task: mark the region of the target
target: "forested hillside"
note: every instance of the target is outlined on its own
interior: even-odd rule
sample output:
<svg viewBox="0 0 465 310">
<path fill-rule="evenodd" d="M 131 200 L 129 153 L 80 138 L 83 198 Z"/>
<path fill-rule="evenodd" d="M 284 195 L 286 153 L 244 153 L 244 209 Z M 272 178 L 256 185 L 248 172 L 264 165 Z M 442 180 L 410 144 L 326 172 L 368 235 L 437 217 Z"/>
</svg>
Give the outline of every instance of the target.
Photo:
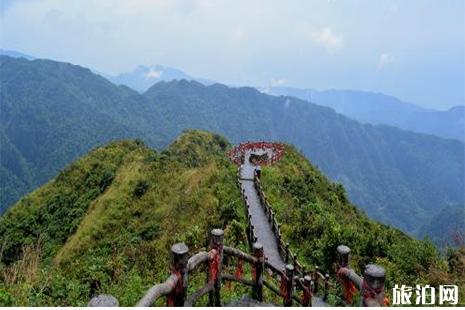
<svg viewBox="0 0 465 310">
<path fill-rule="evenodd" d="M 344 184 L 352 201 L 366 211 L 369 216 L 394 225 L 414 234 L 420 225 L 431 220 L 440 209 L 449 204 L 464 205 L 464 144 L 458 141 L 443 139 L 401 130 L 392 127 L 364 125 L 336 113 L 330 109 L 289 97 L 276 97 L 263 94 L 252 88 L 232 88 L 218 84 L 206 86 L 196 82 L 178 81 L 158 83 L 142 95 L 125 87 L 118 87 L 87 69 L 69 64 L 45 60 L 31 61 L 0 56 L 0 129 L 1 153 L 1 208 L 5 209 L 24 194 L 47 181 L 69 162 L 100 144 L 121 138 L 140 138 L 150 146 L 162 149 L 185 129 L 194 128 L 210 130 L 224 135 L 234 143 L 255 139 L 278 140 L 294 144 L 332 179 Z"/>
<path fill-rule="evenodd" d="M 220 136 L 200 131 L 191 131 L 180 136 L 163 152 L 156 152 L 138 141 L 119 141 L 96 149 L 66 167 L 50 182 L 23 198 L 0 218 L 0 243 L 3 249 L 0 258 L 0 306 L 17 305 L 40 306 L 84 306 L 95 294 L 104 293 L 115 295 L 123 306 L 133 305 L 151 285 L 166 279 L 169 248 L 174 242 L 185 241 L 193 253 L 204 247 L 207 233 L 213 226 L 225 229 L 226 244 L 248 250 L 244 243 L 246 222 L 244 207 L 236 181 L 236 168 L 225 155 L 230 146 L 229 142 Z M 428 243 L 415 240 L 397 230 L 371 221 L 348 201 L 342 186 L 332 183 L 291 147 L 287 147 L 283 162 L 276 166 L 263 171 L 264 185 L 272 200 L 277 215 L 282 220 L 285 237 L 292 241 L 292 247 L 309 267 L 318 264 L 332 273 L 330 266 L 337 244 L 342 241 L 353 248 L 355 269 L 365 262 L 376 262 L 387 267 L 389 283 L 459 283 L 457 271 Z M 234 286 L 226 287 L 223 295 L 224 301 L 241 296 L 244 292 Z M 201 273 L 188 279 L 193 289 L 205 281 L 205 274 Z M 302 222 L 302 225 L 288 225 Z"/>
<path fill-rule="evenodd" d="M 152 145 L 157 144 L 153 137 L 163 137 L 163 134 L 153 135 L 152 127 L 145 124 L 151 121 L 144 116 L 155 114 L 136 92 L 125 87 L 118 87 L 87 69 L 69 64 L 45 60 L 30 61 L 0 56 L 0 157 L 1 161 L 0 174 L 0 211 L 13 203 L 24 194 L 47 181 L 68 163 L 97 145 L 116 139 L 131 138 L 142 138 Z M 159 116 L 154 122 L 162 121 Z"/>
</svg>

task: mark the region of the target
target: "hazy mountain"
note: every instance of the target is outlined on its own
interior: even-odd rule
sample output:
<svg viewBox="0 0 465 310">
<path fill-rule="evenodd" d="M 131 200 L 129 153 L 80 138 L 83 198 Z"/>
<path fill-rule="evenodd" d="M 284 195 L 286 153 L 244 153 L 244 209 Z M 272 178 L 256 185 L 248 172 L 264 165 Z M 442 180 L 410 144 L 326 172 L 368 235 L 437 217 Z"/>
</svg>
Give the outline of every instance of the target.
<svg viewBox="0 0 465 310">
<path fill-rule="evenodd" d="M 379 93 L 368 92 L 352 90 L 334 90 L 318 91 L 310 89 L 304 89 L 280 87 L 269 87 L 260 89 L 267 94 L 278 95 L 291 96 L 333 108 L 338 112 L 351 118 L 365 123 L 390 125 L 417 132 L 431 134 L 447 138 L 465 140 L 465 106 L 454 107 L 446 111 L 441 111 L 432 109 L 428 109 L 409 103 L 400 100 L 394 97 Z"/>
<path fill-rule="evenodd" d="M 145 118 L 145 114 L 155 115 L 147 103 L 136 92 L 125 87 L 118 87 L 87 69 L 69 64 L 45 60 L 28 61 L 24 59 L 0 56 L 0 127 L 1 157 L 0 174 L 1 178 L 0 211 L 15 201 L 22 195 L 51 178 L 60 169 L 72 160 L 98 145 L 114 139 L 143 136 L 150 142 L 151 130 L 146 124 L 155 120 Z M 162 121 L 158 116 L 156 121 Z"/>
<path fill-rule="evenodd" d="M 428 236 L 432 241 L 440 247 L 445 248 L 446 246 L 455 247 L 463 246 L 465 235 L 465 205 L 448 205 L 438 211 L 437 214 L 432 217 L 431 220 L 422 225 L 419 231 L 418 236 L 423 237 Z"/>
<path fill-rule="evenodd" d="M 125 85 L 139 92 L 144 92 L 153 85 L 158 82 L 162 81 L 183 80 L 181 79 L 190 80 L 195 80 L 207 85 L 211 84 L 213 83 L 205 79 L 195 78 L 187 74 L 180 70 L 174 68 L 166 67 L 160 65 L 150 66 L 142 66 L 142 65 L 135 68 L 132 72 L 122 73 L 115 77 L 107 75 L 104 76 L 117 85 Z"/>
<path fill-rule="evenodd" d="M 418 134 L 386 126 L 363 125 L 335 112 L 331 109 L 290 97 L 280 97 L 265 95 L 252 88 L 232 88 L 218 84 L 206 86 L 194 81 L 159 82 L 142 95 L 125 87 L 117 87 L 103 78 L 82 67 L 52 61 L 15 59 L 2 56 L 0 60 L 1 78 L 0 116 L 2 149 L 1 167 L 2 179 L 2 207 L 6 207 L 26 192 L 49 179 L 70 161 L 102 143 L 115 139 L 140 137 L 153 147 L 164 147 L 186 128 L 204 129 L 224 134 L 234 143 L 255 139 L 280 140 L 294 144 L 328 176 L 346 186 L 350 199 L 366 211 L 370 216 L 413 233 L 447 204 L 464 204 L 464 144 L 459 141 Z"/>
<path fill-rule="evenodd" d="M 36 59 L 35 58 L 35 57 L 19 52 L 11 50 L 0 49 L 0 55 L 7 56 L 15 58 L 24 58 L 30 60 Z"/>
</svg>

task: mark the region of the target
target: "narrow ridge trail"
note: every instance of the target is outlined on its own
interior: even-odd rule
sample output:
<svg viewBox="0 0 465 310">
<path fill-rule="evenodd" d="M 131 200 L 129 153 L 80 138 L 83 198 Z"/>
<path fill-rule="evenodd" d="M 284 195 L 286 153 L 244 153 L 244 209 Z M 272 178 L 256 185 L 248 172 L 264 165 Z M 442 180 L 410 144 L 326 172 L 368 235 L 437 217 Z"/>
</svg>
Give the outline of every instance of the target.
<svg viewBox="0 0 465 310">
<path fill-rule="evenodd" d="M 279 249 L 278 242 L 268 221 L 268 219 L 260 200 L 258 193 L 254 185 L 254 173 L 256 165 L 252 164 L 249 159 L 251 154 L 261 155 L 271 150 L 262 149 L 262 150 L 250 151 L 246 152 L 244 158 L 244 163 L 242 166 L 240 178 L 241 187 L 244 191 L 246 197 L 250 207 L 251 219 L 251 223 L 254 227 L 254 231 L 257 237 L 257 241 L 263 245 L 264 251 L 264 255 L 268 258 L 268 262 L 276 268 L 280 270 L 284 269 L 286 264 L 280 254 Z"/>
<path fill-rule="evenodd" d="M 268 218 L 264 211 L 264 207 L 261 202 L 257 191 L 254 184 L 254 178 L 255 168 L 258 167 L 249 161 L 251 154 L 262 155 L 268 152 L 268 158 L 271 158 L 272 150 L 268 149 L 259 149 L 253 151 L 249 150 L 244 153 L 244 162 L 241 167 L 239 181 L 246 197 L 250 207 L 249 209 L 251 216 L 251 223 L 254 228 L 254 232 L 257 238 L 257 241 L 263 245 L 264 253 L 271 265 L 279 270 L 284 270 L 286 264 L 280 253 L 278 242 L 268 221 Z M 312 299 L 312 307 L 325 307 L 329 306 L 322 298 L 314 296 Z"/>
</svg>

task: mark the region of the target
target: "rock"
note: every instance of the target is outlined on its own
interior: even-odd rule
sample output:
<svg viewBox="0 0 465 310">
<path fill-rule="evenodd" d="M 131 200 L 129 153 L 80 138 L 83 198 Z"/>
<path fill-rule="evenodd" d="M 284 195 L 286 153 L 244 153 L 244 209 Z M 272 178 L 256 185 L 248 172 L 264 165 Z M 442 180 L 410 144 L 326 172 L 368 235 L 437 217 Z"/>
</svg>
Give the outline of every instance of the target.
<svg viewBox="0 0 465 310">
<path fill-rule="evenodd" d="M 89 307 L 118 307 L 119 303 L 117 299 L 111 295 L 107 295 L 103 294 L 92 298 L 87 305 Z"/>
</svg>

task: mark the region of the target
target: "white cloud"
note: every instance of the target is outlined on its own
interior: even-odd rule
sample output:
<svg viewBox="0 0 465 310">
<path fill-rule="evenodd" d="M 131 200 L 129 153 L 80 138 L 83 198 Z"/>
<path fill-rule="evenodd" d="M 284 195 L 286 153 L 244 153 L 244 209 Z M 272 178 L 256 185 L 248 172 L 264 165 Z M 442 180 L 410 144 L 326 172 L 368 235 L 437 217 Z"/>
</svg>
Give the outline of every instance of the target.
<svg viewBox="0 0 465 310">
<path fill-rule="evenodd" d="M 377 69 L 380 70 L 381 70 L 388 64 L 393 62 L 394 61 L 394 57 L 391 54 L 387 53 L 382 53 L 379 58 Z"/>
<path fill-rule="evenodd" d="M 344 41 L 344 37 L 333 32 L 333 31 L 330 27 L 326 27 L 321 29 L 312 31 L 311 36 L 314 42 L 319 45 L 326 49 L 327 53 L 333 54 L 339 51 L 343 47 Z"/>
<path fill-rule="evenodd" d="M 286 80 L 284 79 L 276 79 L 272 78 L 270 81 L 270 85 L 273 87 L 282 86 L 286 84 Z"/>
<path fill-rule="evenodd" d="M 149 79 L 158 79 L 161 75 L 163 72 L 159 70 L 156 70 L 152 68 L 150 68 L 150 71 L 146 74 L 146 78 Z"/>
</svg>

